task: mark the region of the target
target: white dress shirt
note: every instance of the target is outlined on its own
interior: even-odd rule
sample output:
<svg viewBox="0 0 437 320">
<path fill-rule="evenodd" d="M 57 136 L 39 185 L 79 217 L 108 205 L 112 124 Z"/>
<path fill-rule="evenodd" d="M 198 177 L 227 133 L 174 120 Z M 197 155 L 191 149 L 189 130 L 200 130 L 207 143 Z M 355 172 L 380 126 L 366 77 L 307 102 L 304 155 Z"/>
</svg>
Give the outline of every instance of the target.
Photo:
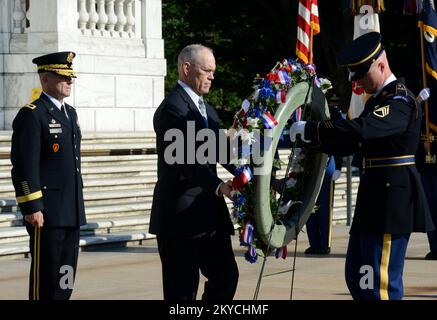
<svg viewBox="0 0 437 320">
<path fill-rule="evenodd" d="M 177 80 L 178 84 L 182 86 L 183 90 L 184 89 L 191 99 L 196 106 L 200 114 L 202 115 L 202 112 L 199 107 L 199 99 L 202 99 L 203 101 L 203 97 L 198 95 L 194 92 L 192 88 L 182 81 L 181 80 Z M 206 113 L 206 110 L 205 111 Z"/>
<path fill-rule="evenodd" d="M 64 106 L 65 114 L 68 120 L 69 117 L 68 116 L 64 102 L 61 103 L 60 101 L 51 96 L 45 92 L 43 90 L 43 92 L 57 108 L 62 112 L 62 111 L 61 107 Z"/>
</svg>

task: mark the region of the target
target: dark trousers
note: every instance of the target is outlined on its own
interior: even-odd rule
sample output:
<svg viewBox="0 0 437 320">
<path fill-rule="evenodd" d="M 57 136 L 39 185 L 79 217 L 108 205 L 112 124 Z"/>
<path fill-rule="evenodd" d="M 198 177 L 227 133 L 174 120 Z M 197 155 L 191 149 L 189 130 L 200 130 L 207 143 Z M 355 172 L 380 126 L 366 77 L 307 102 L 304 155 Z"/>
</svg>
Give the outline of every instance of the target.
<svg viewBox="0 0 437 320">
<path fill-rule="evenodd" d="M 427 199 L 432 218 L 434 224 L 437 228 L 437 175 L 433 174 L 423 174 L 421 176 L 424 189 Z M 432 251 L 437 251 L 437 229 L 436 229 L 427 233 L 430 249 Z"/>
<path fill-rule="evenodd" d="M 32 259 L 30 272 L 29 285 L 29 300 L 68 300 L 72 293 L 74 279 L 76 271 L 78 256 L 80 233 L 79 227 L 56 227 L 52 228 L 48 227 L 36 228 L 26 222 L 26 228 L 30 238 L 30 250 Z"/>
<path fill-rule="evenodd" d="M 181 300 L 194 300 L 196 299 L 200 276 L 199 272 L 206 277 L 204 292 L 202 296 L 202 300 L 232 300 L 236 291 L 239 274 L 232 247 L 230 235 L 214 234 L 191 239 L 181 238 L 166 238 L 157 236 L 158 247 L 162 265 L 162 270 L 164 299 L 168 301 Z"/>
<path fill-rule="evenodd" d="M 332 215 L 334 195 L 334 181 L 332 180 L 332 176 L 335 170 L 335 162 L 332 156 L 328 163 L 318 198 L 316 202 L 316 208 L 315 212 L 311 214 L 306 224 L 306 229 L 310 246 L 312 247 L 326 249 L 331 247 Z"/>
<path fill-rule="evenodd" d="M 350 236 L 346 258 L 345 271 L 346 282 L 353 299 L 358 300 L 401 300 L 403 296 L 403 281 L 402 279 L 405 255 L 409 239 L 410 234 L 395 235 L 385 234 L 351 234 Z"/>
</svg>

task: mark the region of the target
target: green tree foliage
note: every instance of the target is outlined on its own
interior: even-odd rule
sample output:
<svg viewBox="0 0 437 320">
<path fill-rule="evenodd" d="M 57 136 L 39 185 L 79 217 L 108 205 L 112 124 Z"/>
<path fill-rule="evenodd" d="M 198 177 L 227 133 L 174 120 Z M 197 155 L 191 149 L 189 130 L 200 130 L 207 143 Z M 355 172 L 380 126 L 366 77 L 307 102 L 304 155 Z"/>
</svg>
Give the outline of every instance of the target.
<svg viewBox="0 0 437 320">
<path fill-rule="evenodd" d="M 279 59 L 295 57 L 298 0 L 222 0 L 218 1 L 192 0 L 163 0 L 163 35 L 165 42 L 165 55 L 167 62 L 166 93 L 173 87 L 177 79 L 177 55 L 184 46 L 193 43 L 200 43 L 213 48 L 216 57 L 217 69 L 212 89 L 207 98 L 208 102 L 216 106 L 226 127 L 231 123 L 233 115 L 240 107 L 242 100 L 252 92 L 252 81 L 257 74 L 264 76 Z M 319 9 L 321 33 L 314 38 L 314 60 L 320 74 L 332 80 L 334 87 L 333 93 L 342 98 L 342 109 L 347 110 L 350 97 L 350 85 L 347 79 L 347 72 L 336 64 L 336 55 L 341 47 L 353 37 L 353 17 L 342 6 L 343 0 L 319 0 Z M 403 0 L 385 0 L 387 11 L 380 15 L 381 30 L 388 53 L 392 68 L 396 75 L 405 77 L 409 86 L 416 92 L 420 89 L 420 51 L 416 18 L 403 16 L 402 11 Z"/>
<path fill-rule="evenodd" d="M 234 1 L 163 0 L 163 34 L 165 41 L 165 53 L 167 61 L 168 73 L 166 80 L 166 92 L 172 88 L 177 78 L 177 55 L 184 46 L 191 43 L 200 43 L 210 47 L 214 50 L 217 62 L 217 69 L 212 89 L 207 98 L 210 103 L 216 106 L 224 123 L 229 124 L 235 111 L 239 109 L 243 99 L 252 92 L 252 80 L 258 74 L 264 75 L 281 58 L 294 56 L 295 44 L 292 40 L 296 29 L 291 27 L 283 28 L 284 24 L 289 26 L 296 18 L 287 12 L 297 11 L 297 3 L 290 1 L 269 0 L 271 1 L 238 0 Z"/>
</svg>

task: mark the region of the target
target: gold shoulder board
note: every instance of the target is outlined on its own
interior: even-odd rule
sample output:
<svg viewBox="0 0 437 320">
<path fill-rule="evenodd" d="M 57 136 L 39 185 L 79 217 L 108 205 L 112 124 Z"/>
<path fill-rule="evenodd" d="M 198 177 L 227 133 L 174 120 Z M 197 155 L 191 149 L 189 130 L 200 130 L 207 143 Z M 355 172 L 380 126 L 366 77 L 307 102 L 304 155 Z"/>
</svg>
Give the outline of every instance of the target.
<svg viewBox="0 0 437 320">
<path fill-rule="evenodd" d="M 25 105 L 22 107 L 31 108 L 29 109 L 34 110 L 37 106 L 33 104 L 29 104 L 31 103 Z"/>
</svg>

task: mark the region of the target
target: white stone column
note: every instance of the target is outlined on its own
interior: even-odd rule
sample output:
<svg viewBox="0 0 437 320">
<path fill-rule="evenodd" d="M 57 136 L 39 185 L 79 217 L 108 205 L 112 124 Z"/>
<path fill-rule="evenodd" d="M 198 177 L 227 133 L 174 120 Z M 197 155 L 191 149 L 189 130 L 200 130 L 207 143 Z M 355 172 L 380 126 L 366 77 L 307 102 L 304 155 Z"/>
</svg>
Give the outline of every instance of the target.
<svg viewBox="0 0 437 320">
<path fill-rule="evenodd" d="M 0 129 L 2 129 L 6 126 L 4 125 L 5 109 L 5 98 L 4 75 L 4 58 L 3 54 L 9 53 L 9 45 L 12 33 L 12 23 L 11 19 L 13 10 L 11 9 L 13 4 L 11 0 L 0 0 Z"/>
<path fill-rule="evenodd" d="M 5 95 L 4 82 L 4 78 L 3 74 L 4 72 L 3 68 L 4 64 L 4 58 L 2 54 L 0 54 L 0 129 L 4 129 L 5 125 L 4 121 L 5 113 L 5 109 L 4 111 L 5 105 L 4 97 Z"/>
<path fill-rule="evenodd" d="M 46 53 L 65 50 L 71 50 L 70 45 L 77 42 L 79 33 L 78 28 L 77 0 L 31 0 L 29 4 L 28 17 L 30 22 L 30 26 L 27 31 L 27 45 L 31 52 L 35 52 Z"/>
<path fill-rule="evenodd" d="M 12 23 L 11 19 L 12 15 L 12 4 L 13 4 L 11 0 L 0 0 L 0 53 L 9 53 L 9 43 L 11 36 L 12 28 L 11 30 Z"/>
<path fill-rule="evenodd" d="M 146 49 L 146 58 L 164 58 L 164 43 L 162 37 L 162 19 L 157 20 L 156 17 L 162 17 L 162 0 L 142 0 L 142 36 L 144 40 Z"/>
<path fill-rule="evenodd" d="M 152 119 L 154 112 L 164 96 L 164 78 L 166 73 L 161 26 L 161 0 L 30 0 L 27 14 L 30 24 L 18 33 L 13 31 L 12 9 L 17 0 L 0 0 L 0 35 L 5 34 L 5 46 L 0 48 L 0 129 L 10 129 L 12 121 L 20 107 L 32 101 L 32 89 L 40 88 L 39 78 L 36 72 L 36 66 L 31 62 L 34 57 L 56 51 L 73 51 L 77 53 L 73 66 L 78 76 L 73 87 L 72 95 L 66 100 L 77 109 L 83 131 L 136 131 L 153 130 Z"/>
</svg>

